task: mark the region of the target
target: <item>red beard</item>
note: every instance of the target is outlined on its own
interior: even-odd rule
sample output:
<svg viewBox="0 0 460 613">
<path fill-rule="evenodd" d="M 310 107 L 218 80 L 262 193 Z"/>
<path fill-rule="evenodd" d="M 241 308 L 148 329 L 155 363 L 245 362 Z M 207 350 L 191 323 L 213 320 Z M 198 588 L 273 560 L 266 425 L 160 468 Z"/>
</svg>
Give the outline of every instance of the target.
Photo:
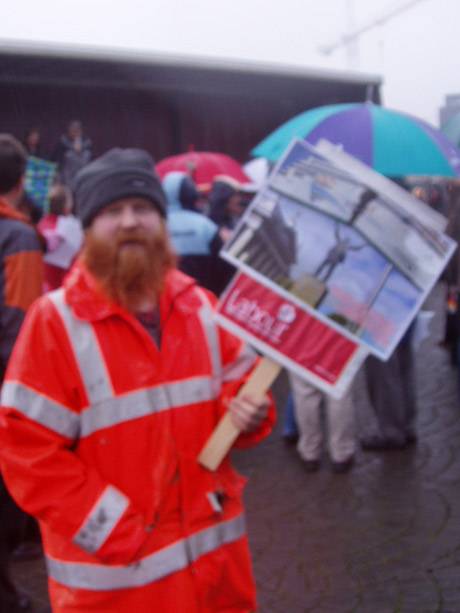
<svg viewBox="0 0 460 613">
<path fill-rule="evenodd" d="M 163 224 L 158 234 L 151 236 L 142 231 L 121 231 L 110 241 L 102 240 L 96 237 L 88 229 L 82 256 L 83 260 L 87 267 L 96 278 L 105 294 L 114 301 L 131 311 L 137 311 L 145 300 L 156 303 L 164 285 L 166 274 L 170 269 L 175 267 L 177 258 L 171 248 L 165 225 Z"/>
</svg>

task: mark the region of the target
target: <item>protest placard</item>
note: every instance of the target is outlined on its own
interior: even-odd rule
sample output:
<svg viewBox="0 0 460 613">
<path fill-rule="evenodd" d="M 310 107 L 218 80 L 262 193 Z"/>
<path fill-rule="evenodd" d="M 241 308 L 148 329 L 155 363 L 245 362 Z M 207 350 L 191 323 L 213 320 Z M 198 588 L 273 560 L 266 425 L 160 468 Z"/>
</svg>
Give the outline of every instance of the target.
<svg viewBox="0 0 460 613">
<path fill-rule="evenodd" d="M 28 156 L 25 175 L 25 189 L 28 195 L 33 199 L 35 203 L 39 205 L 44 212 L 47 212 L 49 203 L 49 191 L 54 180 L 57 170 L 57 165 L 51 162 L 32 156 Z"/>
<path fill-rule="evenodd" d="M 414 318 L 456 247 L 455 242 L 442 233 L 446 219 L 383 177 L 325 141 L 316 149 L 302 141 L 294 141 L 244 215 L 221 254 L 240 270 L 221 298 L 217 316 L 219 323 L 257 348 L 267 359 L 284 366 L 333 397 L 341 398 L 369 351 L 384 360 L 388 358 Z M 198 461 L 214 471 L 238 433 L 227 414 L 202 450 Z"/>
<path fill-rule="evenodd" d="M 77 218 L 72 215 L 62 215 L 58 217 L 55 229 L 55 233 L 60 239 L 57 248 L 46 253 L 44 257 L 44 261 L 49 264 L 65 269 L 69 268 L 76 255 L 80 249 L 84 238 L 81 222 Z"/>
<path fill-rule="evenodd" d="M 345 153 L 323 142 L 321 150 L 301 141 L 295 141 L 270 176 L 267 184 L 254 199 L 222 253 L 225 258 L 254 280 L 294 303 L 305 313 L 322 322 L 383 360 L 388 358 L 405 332 L 454 251 L 455 243 L 442 232 L 445 219 L 426 205 Z"/>
</svg>

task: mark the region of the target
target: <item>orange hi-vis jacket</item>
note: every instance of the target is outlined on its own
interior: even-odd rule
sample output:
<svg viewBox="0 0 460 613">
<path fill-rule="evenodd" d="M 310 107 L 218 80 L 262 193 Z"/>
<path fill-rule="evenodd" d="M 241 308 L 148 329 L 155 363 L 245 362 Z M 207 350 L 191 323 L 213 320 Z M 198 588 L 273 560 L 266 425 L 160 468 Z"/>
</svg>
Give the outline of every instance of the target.
<svg viewBox="0 0 460 613">
<path fill-rule="evenodd" d="M 233 470 L 228 457 L 214 474 L 199 465 L 196 457 L 257 358 L 245 344 L 215 324 L 213 317 L 215 298 L 177 270 L 169 273 L 160 302 L 161 340 L 159 349 L 144 327 L 133 315 L 105 298 L 82 263 L 76 263 L 63 288 L 40 298 L 30 309 L 13 352 L 2 391 L 0 419 L 0 462 L 5 481 L 14 498 L 26 511 L 39 519 L 44 543 L 53 611 L 60 613 L 112 612 L 117 613 L 241 613 L 256 610 L 255 596 L 241 499 L 244 479 Z M 274 420 L 274 406 L 258 431 L 240 436 L 236 446 L 247 447 L 269 434 Z"/>
</svg>

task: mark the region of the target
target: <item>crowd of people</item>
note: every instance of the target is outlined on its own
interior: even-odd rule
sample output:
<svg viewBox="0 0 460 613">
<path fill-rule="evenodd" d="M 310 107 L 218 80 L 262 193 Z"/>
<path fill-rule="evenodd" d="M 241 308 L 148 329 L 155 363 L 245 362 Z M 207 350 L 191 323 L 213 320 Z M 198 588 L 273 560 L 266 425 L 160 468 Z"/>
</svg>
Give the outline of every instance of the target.
<svg viewBox="0 0 460 613">
<path fill-rule="evenodd" d="M 149 153 L 135 149 L 113 149 L 94 160 L 80 121 L 72 121 L 51 157 L 58 165 L 58 175 L 49 195 L 49 208 L 38 216 L 21 212 L 26 155 L 42 156 L 39 130 L 30 130 L 23 146 L 11 135 L 0 134 L 0 256 L 2 291 L 0 344 L 2 388 L 0 426 L 0 605 L 12 613 L 28 609 L 31 600 L 14 586 L 7 571 L 10 557 L 25 539 L 27 517 L 16 504 L 39 521 L 47 563 L 53 612 L 151 610 L 150 602 L 166 612 L 255 611 L 255 594 L 242 513 L 242 481 L 227 458 L 213 475 L 197 464 L 197 455 L 225 410 L 241 432 L 236 445 L 247 448 L 269 435 L 275 418 L 272 398 L 234 397 L 259 357 L 240 340 L 215 325 L 212 315 L 217 299 L 236 270 L 217 255 L 250 202 L 251 189 L 226 176 L 216 176 L 207 194 L 200 191 L 189 172 L 171 172 L 160 181 Z M 411 329 L 386 364 L 369 356 L 364 367 L 370 400 L 376 417 L 376 432 L 359 441 L 355 429 L 353 389 L 340 400 L 331 399 L 295 375 L 290 377 L 291 391 L 284 411 L 284 441 L 294 443 L 307 473 L 320 469 L 326 445 L 334 473 L 345 473 L 353 467 L 358 441 L 364 451 L 404 450 L 417 442 Z M 325 410 L 328 437 L 325 445 L 321 407 Z"/>
<path fill-rule="evenodd" d="M 167 223 L 173 247 L 179 258 L 179 266 L 182 271 L 197 280 L 200 285 L 219 296 L 236 270 L 218 255 L 224 243 L 228 239 L 255 192 L 254 183 L 244 184 L 227 175 L 217 175 L 204 192 L 194 181 L 190 172 L 170 172 L 164 178 L 161 185 L 167 197 L 168 207 Z M 73 260 L 64 257 L 60 260 L 61 251 L 66 253 L 71 246 L 62 244 L 70 238 L 76 254 L 82 238 L 76 224 L 71 224 L 71 218 L 76 219 L 72 214 L 72 187 L 76 174 L 92 160 L 92 141 L 85 135 L 81 120 L 71 120 L 54 148 L 44 149 L 39 128 L 33 128 L 27 131 L 22 143 L 28 155 L 43 158 L 55 163 L 57 168 L 56 178 L 49 195 L 49 203 L 45 213 L 25 190 L 22 195 L 19 208 L 38 229 L 45 251 L 45 280 L 44 285 L 46 292 L 59 287 Z M 61 230 L 65 225 L 66 233 Z"/>
</svg>

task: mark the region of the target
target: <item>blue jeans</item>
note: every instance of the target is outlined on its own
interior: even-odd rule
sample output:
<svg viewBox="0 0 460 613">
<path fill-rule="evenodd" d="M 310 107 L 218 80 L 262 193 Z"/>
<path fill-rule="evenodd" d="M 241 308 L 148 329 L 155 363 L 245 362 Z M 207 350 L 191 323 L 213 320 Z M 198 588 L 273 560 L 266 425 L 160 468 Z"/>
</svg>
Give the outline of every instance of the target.
<svg viewBox="0 0 460 613">
<path fill-rule="evenodd" d="M 294 404 L 292 392 L 290 392 L 286 403 L 285 410 L 283 430 L 283 436 L 298 436 L 298 430 L 296 421 L 295 417 Z"/>
</svg>

